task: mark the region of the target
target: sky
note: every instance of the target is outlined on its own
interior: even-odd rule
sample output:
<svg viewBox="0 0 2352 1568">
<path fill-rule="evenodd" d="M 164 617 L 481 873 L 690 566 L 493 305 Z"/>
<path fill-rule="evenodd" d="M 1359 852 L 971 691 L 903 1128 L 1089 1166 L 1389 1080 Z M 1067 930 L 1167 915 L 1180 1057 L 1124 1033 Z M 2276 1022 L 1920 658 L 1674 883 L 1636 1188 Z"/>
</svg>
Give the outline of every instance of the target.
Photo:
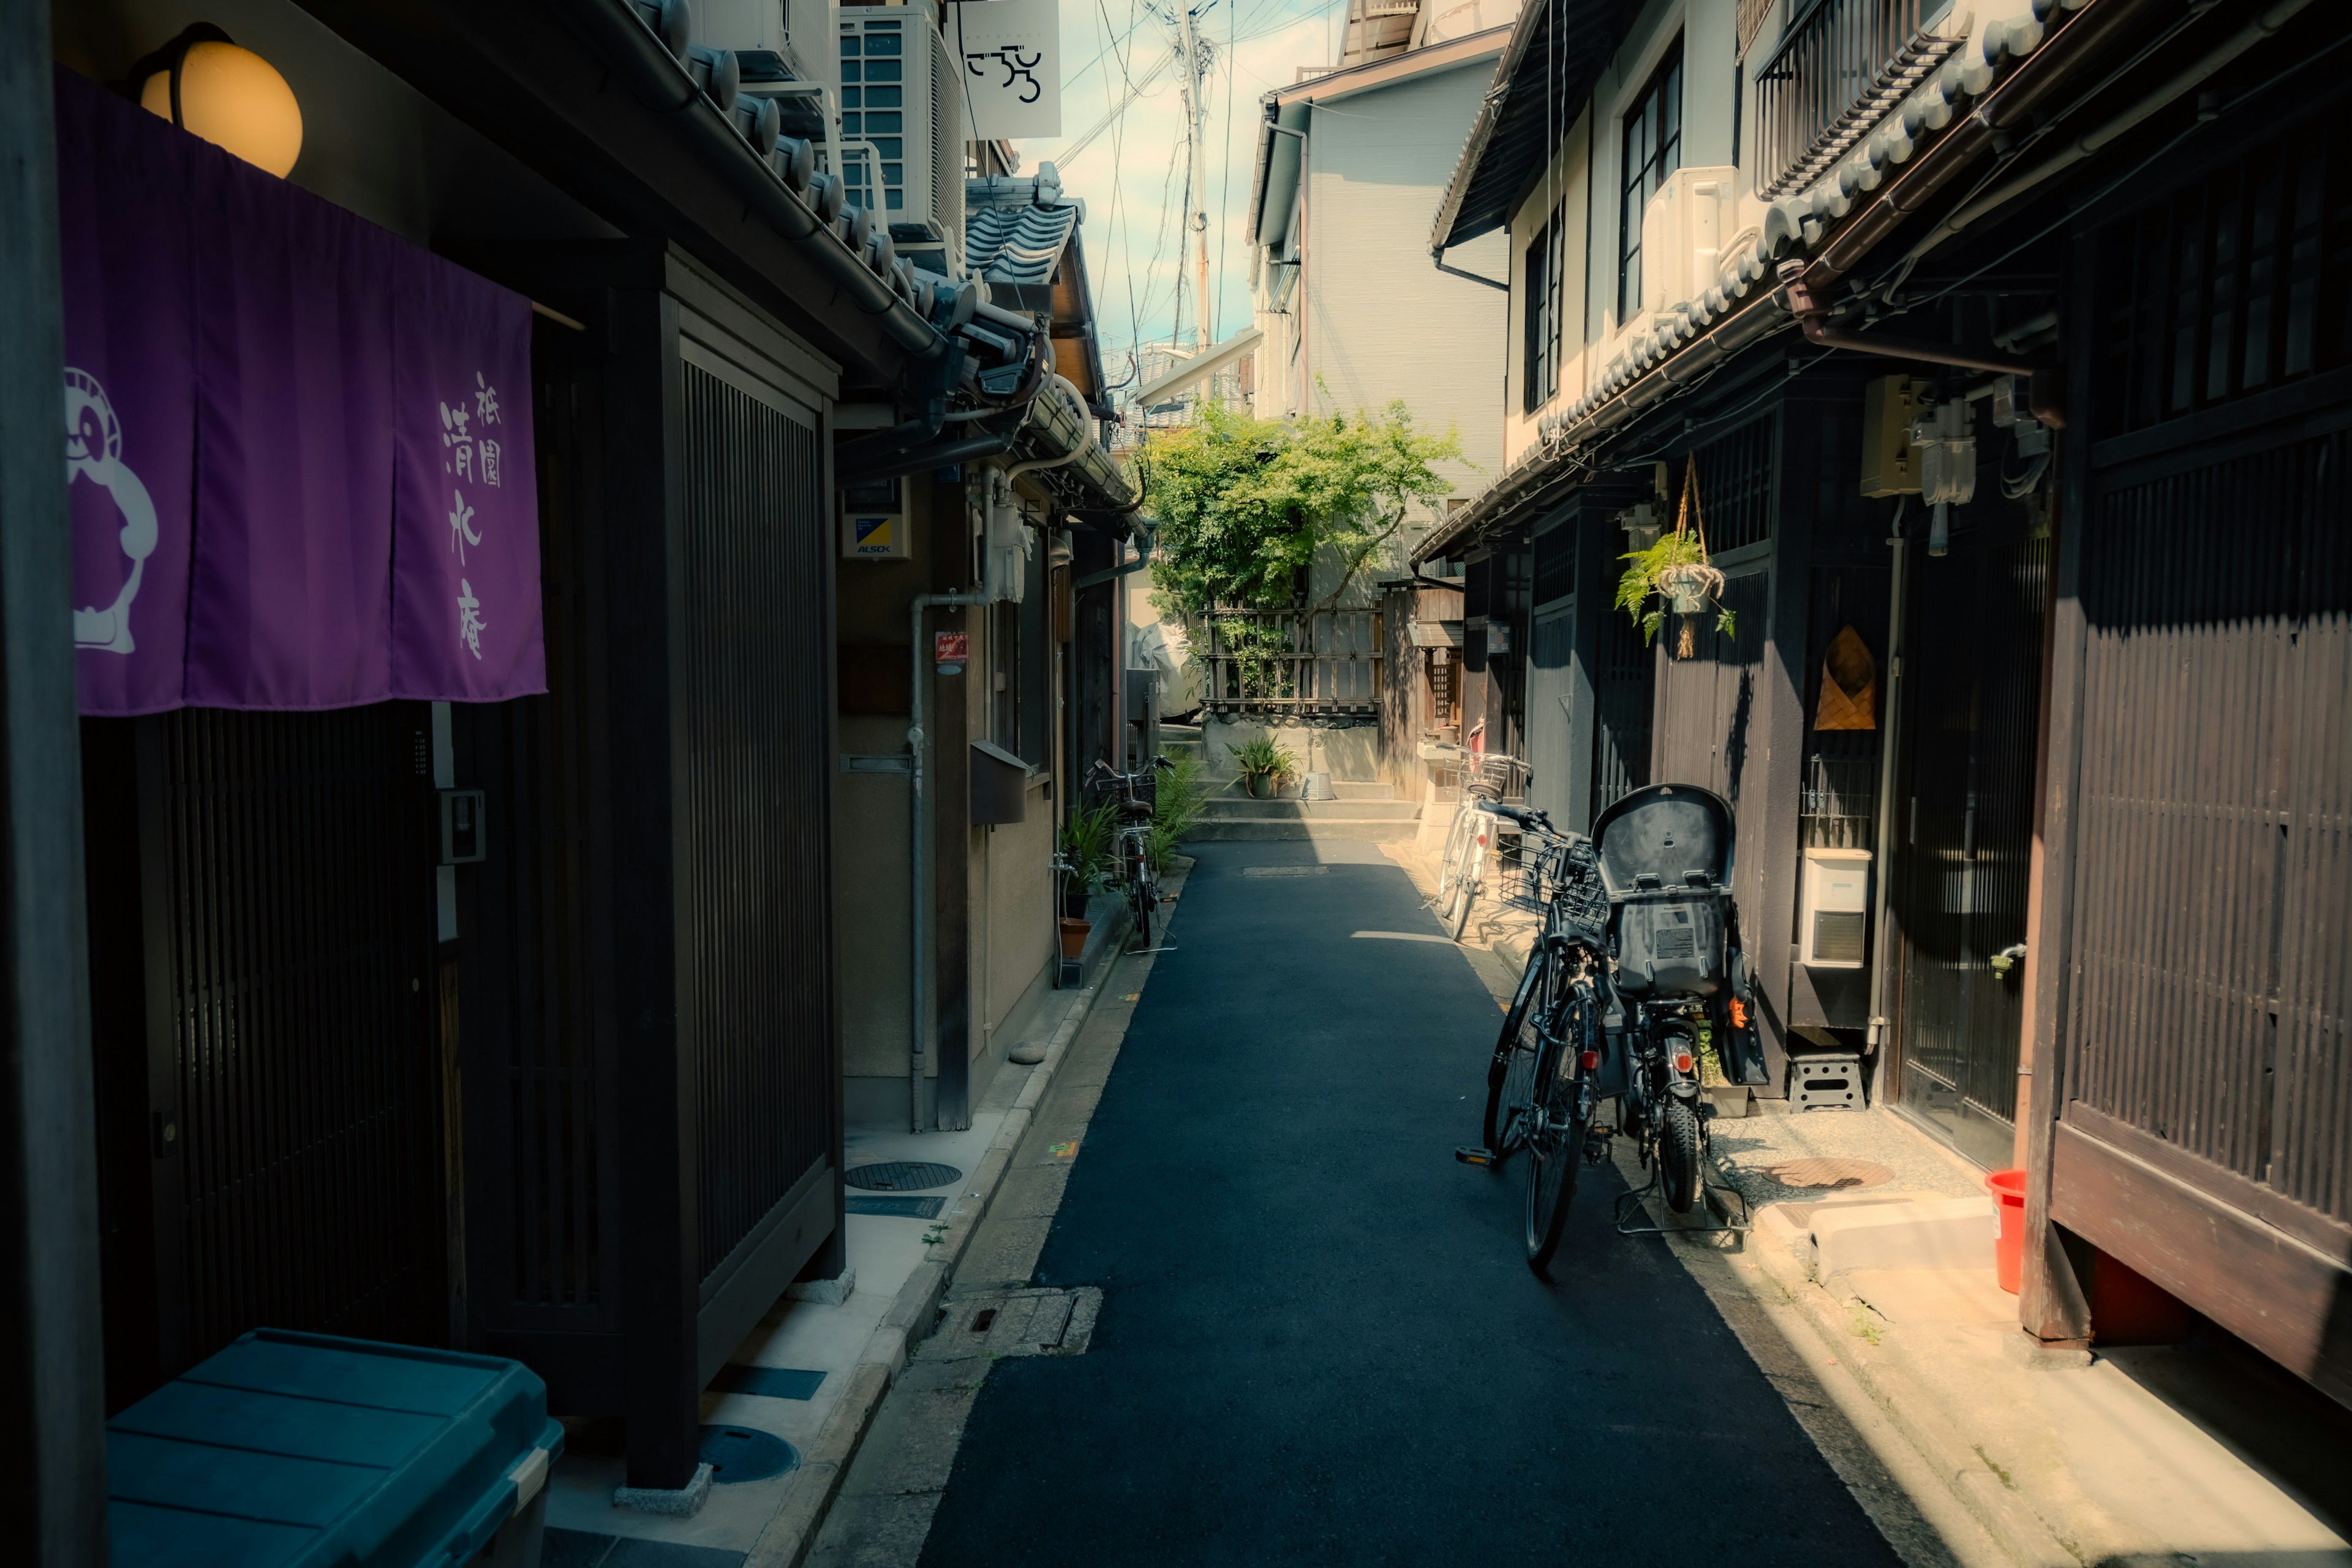
<svg viewBox="0 0 2352 1568">
<path fill-rule="evenodd" d="M 1130 346 L 1169 340 L 1182 249 L 1185 188 L 1179 76 L 1172 63 L 1074 159 L 1060 152 L 1096 126 L 1174 46 L 1177 0 L 1159 0 L 1156 13 L 1140 0 L 1062 0 L 1063 136 L 1017 140 L 1023 174 L 1054 161 L 1068 195 L 1086 200 L 1084 240 L 1107 375 L 1115 385 L 1128 378 Z M 1207 173 L 1213 338 L 1223 339 L 1249 323 L 1248 251 L 1244 233 L 1263 93 L 1294 81 L 1296 68 L 1336 60 L 1346 0 L 1193 0 L 1198 33 L 1216 50 L 1216 69 L 1207 89 L 1209 156 Z M 1189 276 L 1184 289 L 1181 342 L 1192 342 L 1194 303 Z"/>
</svg>

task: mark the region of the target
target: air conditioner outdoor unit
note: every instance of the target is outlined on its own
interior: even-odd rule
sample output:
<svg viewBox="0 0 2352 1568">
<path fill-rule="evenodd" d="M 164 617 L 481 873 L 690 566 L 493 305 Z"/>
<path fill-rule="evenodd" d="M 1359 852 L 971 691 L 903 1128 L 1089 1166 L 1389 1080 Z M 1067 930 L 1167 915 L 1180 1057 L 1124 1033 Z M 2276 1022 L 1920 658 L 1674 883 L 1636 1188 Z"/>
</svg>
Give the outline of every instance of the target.
<svg viewBox="0 0 2352 1568">
<path fill-rule="evenodd" d="M 1860 968 L 1864 965 L 1872 852 L 1864 849 L 1815 847 L 1804 849 L 1800 894 L 1800 962 L 1809 968 Z"/>
<path fill-rule="evenodd" d="M 961 236 L 964 219 L 964 112 L 960 74 L 944 38 L 924 10 L 910 7 L 868 6 L 860 15 L 842 14 L 837 23 L 841 99 L 839 169 L 848 184 L 848 199 L 890 225 L 925 225 L 935 237 Z"/>
<path fill-rule="evenodd" d="M 1643 312 L 1652 317 L 1700 297 L 1718 280 L 1724 242 L 1735 230 L 1736 169 L 1728 166 L 1683 168 L 1668 177 L 1643 212 L 1641 274 Z"/>
</svg>

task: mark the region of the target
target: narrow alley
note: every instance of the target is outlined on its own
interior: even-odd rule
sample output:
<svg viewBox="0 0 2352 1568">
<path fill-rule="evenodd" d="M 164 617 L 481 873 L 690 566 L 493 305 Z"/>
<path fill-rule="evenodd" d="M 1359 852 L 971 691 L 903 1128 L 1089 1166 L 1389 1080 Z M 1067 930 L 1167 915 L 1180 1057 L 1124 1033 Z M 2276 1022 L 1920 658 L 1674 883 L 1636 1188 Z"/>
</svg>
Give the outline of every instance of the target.
<svg viewBox="0 0 2352 1568">
<path fill-rule="evenodd" d="M 1451 1148 L 1475 1132 L 1497 1005 L 1467 952 L 1442 940 L 1410 879 L 1373 844 L 1205 844 L 1075 1159 L 1034 1276 L 1037 1286 L 1101 1289 L 1101 1314 L 1085 1354 L 916 1364 L 883 1412 L 811 1561 L 824 1565 L 910 1562 L 931 1563 L 1467 1563 L 1540 1550 L 1584 1563 L 1715 1558 L 1750 1564 L 1890 1563 L 1895 1555 L 1706 1295 L 1659 1242 L 1612 1236 L 1609 1200 L 1624 1186 L 1609 1166 L 1587 1172 L 1555 1286 L 1531 1276 L 1521 1255 L 1518 1167 L 1492 1174 L 1454 1163 Z M 926 1390 L 966 1390 L 985 1371 L 956 1447 L 953 1416 L 921 1416 Z M 924 1356 L 949 1357 L 970 1326 L 952 1302 Z M 952 1452 L 943 1496 L 921 1495 Z M 1069 1139 L 1049 1114 L 1032 1138 Z"/>
</svg>

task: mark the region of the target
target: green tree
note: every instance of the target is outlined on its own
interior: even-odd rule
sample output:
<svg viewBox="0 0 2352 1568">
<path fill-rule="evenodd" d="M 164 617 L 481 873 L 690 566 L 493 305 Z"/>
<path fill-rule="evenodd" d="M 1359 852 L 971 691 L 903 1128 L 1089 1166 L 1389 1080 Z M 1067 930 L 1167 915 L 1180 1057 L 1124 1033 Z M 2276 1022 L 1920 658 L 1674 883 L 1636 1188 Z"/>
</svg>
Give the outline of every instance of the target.
<svg viewBox="0 0 2352 1568">
<path fill-rule="evenodd" d="M 1412 501 L 1433 502 L 1452 487 L 1432 466 L 1463 455 L 1455 431 L 1434 437 L 1418 431 L 1401 400 L 1376 413 L 1265 420 L 1213 402 L 1202 404 L 1196 424 L 1153 436 L 1137 462 L 1145 510 L 1159 521 L 1152 559 L 1156 606 L 1198 620 L 1217 608 L 1286 608 L 1318 552 L 1330 548 L 1341 568 L 1338 584 L 1320 607 L 1334 607 L 1354 580 L 1400 533 Z"/>
</svg>

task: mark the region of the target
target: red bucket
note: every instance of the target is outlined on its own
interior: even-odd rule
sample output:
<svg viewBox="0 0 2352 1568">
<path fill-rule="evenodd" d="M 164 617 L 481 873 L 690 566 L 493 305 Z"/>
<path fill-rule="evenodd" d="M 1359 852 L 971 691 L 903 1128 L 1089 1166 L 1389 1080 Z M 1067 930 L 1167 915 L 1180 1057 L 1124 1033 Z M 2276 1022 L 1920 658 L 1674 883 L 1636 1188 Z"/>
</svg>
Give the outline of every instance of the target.
<svg viewBox="0 0 2352 1568">
<path fill-rule="evenodd" d="M 1999 1215 L 1999 1232 L 1995 1246 L 1996 1279 L 2001 1289 L 2014 1295 L 2021 1290 L 2027 1173 L 2014 1169 L 1990 1173 L 1984 1183 L 1996 1200 Z"/>
</svg>

